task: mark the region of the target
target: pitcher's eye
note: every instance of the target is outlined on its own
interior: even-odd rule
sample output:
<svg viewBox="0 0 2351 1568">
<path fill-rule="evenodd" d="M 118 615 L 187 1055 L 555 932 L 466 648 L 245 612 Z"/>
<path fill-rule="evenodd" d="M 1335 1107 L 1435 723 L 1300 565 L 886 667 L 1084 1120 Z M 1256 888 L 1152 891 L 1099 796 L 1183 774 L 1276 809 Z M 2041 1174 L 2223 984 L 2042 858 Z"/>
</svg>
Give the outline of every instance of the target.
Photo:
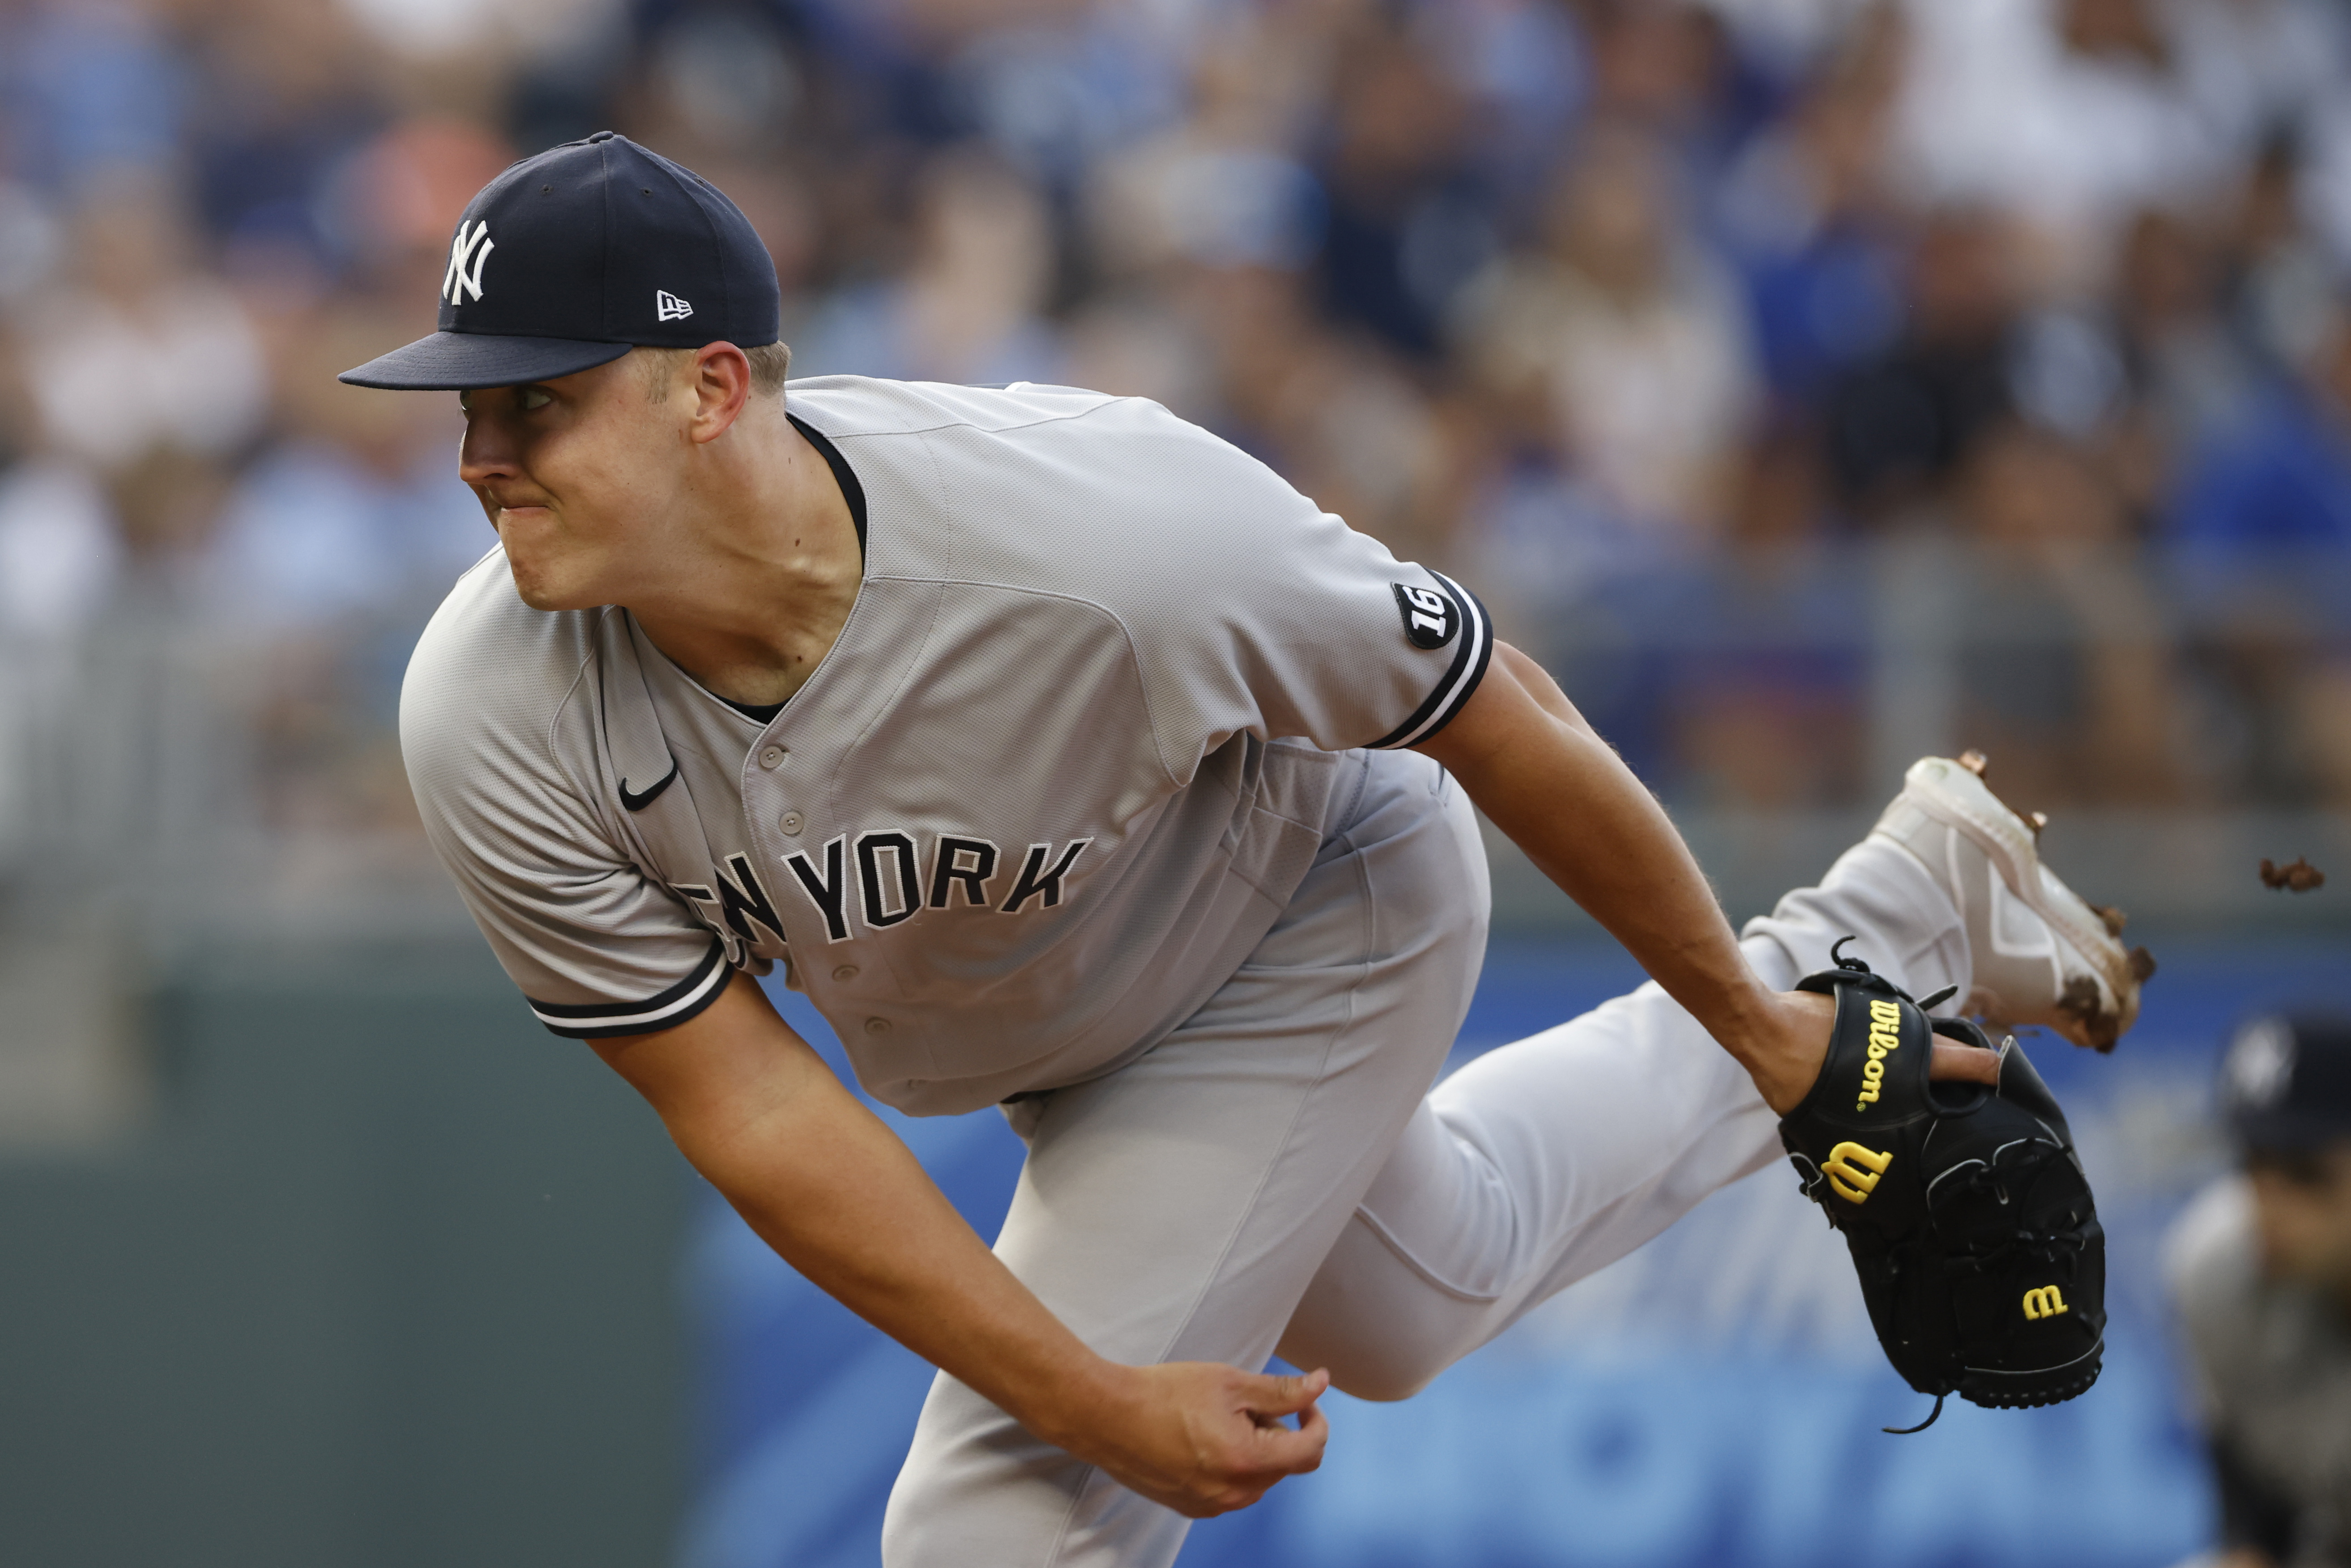
<svg viewBox="0 0 2351 1568">
<path fill-rule="evenodd" d="M 458 395 L 458 402 L 461 412 L 469 414 L 472 411 L 472 394 L 470 391 L 461 391 Z"/>
<path fill-rule="evenodd" d="M 521 407 L 528 413 L 545 406 L 552 402 L 551 395 L 543 390 L 536 387 L 523 389 L 520 397 Z"/>
</svg>

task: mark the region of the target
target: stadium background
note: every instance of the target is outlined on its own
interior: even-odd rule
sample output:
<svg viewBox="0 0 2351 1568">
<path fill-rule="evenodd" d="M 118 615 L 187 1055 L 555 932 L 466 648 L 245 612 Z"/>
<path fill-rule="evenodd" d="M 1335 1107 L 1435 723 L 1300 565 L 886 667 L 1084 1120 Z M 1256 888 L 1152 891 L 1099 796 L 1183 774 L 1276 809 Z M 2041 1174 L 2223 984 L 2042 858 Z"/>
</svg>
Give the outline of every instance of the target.
<svg viewBox="0 0 2351 1568">
<path fill-rule="evenodd" d="M 1326 1469 L 1196 1533 L 1185 1563 L 1341 1565 L 2168 1564 L 2201 1544 L 2210 1515 L 2166 1333 L 2158 1256 L 2168 1215 L 2223 1159 L 2208 1121 L 2213 1050 L 2247 1008 L 2351 992 L 2344 886 L 2297 898 L 2260 885 L 2263 855 L 2351 873 L 2351 16 L 2330 0 L 0 0 L 0 1559 L 38 1564 L 863 1563 L 924 1374 L 766 1257 L 681 1166 L 623 1087 L 535 1029 L 480 950 L 416 830 L 391 727 L 404 653 L 441 590 L 487 538 L 451 466 L 455 401 L 337 387 L 332 372 L 426 329 L 456 210 L 509 159 L 609 124 L 708 174 L 744 205 L 777 257 L 798 371 L 1065 382 L 1155 397 L 1259 454 L 1352 523 L 1475 584 L 1674 809 L 1738 917 L 1823 867 L 1922 752 L 1983 747 L 2010 797 L 2052 811 L 2051 858 L 2164 957 L 2140 1030 L 2113 1059 L 2037 1052 L 2075 1112 L 2116 1249 L 2111 1370 L 2084 1401 L 1881 1437 L 1922 1411 L 1880 1364 L 1833 1237 L 1766 1171 L 1399 1407 L 1337 1402 Z M 1497 946 L 1462 1051 L 1553 1021 L 1630 982 L 1628 962 L 1499 846 Z M 1015 1145 L 989 1117 L 898 1125 L 983 1228 L 1005 1200 Z"/>
</svg>

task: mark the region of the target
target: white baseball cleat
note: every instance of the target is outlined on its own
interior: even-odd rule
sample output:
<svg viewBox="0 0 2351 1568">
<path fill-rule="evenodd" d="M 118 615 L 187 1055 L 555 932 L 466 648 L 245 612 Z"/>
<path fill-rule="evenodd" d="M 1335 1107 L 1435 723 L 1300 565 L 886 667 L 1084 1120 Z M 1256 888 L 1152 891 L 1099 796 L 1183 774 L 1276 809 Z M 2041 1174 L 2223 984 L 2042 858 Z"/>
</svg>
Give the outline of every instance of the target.
<svg viewBox="0 0 2351 1568">
<path fill-rule="evenodd" d="M 1972 956 L 1972 986 L 1961 1010 L 2003 1025 L 2044 1025 L 2078 1044 L 2107 1051 L 2137 1019 L 2141 985 L 2156 969 L 2145 947 L 2126 949 L 2117 939 L 2125 925 L 2121 912 L 2088 904 L 2040 862 L 2036 838 L 2044 819 L 2021 817 L 1996 798 L 1983 781 L 1984 758 L 1970 751 L 1959 759 L 1924 758 L 1907 771 L 1904 788 L 1872 830 L 1915 854 L 1950 894 L 1965 923 Z"/>
</svg>

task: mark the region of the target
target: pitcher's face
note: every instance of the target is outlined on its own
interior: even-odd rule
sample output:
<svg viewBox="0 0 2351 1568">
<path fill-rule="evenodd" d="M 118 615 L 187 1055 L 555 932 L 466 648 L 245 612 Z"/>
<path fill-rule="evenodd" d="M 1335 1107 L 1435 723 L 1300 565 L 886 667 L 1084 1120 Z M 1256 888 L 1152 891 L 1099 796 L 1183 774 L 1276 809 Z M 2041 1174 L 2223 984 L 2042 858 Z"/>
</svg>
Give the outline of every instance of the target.
<svg viewBox="0 0 2351 1568">
<path fill-rule="evenodd" d="M 543 382 L 466 392 L 459 396 L 467 423 L 460 452 L 460 477 L 473 489 L 500 537 L 518 593 L 527 603 L 544 611 L 580 609 L 622 601 L 652 562 L 663 525 L 685 482 L 692 441 L 672 407 L 649 399 L 643 370 L 633 353 L 589 370 Z"/>
</svg>

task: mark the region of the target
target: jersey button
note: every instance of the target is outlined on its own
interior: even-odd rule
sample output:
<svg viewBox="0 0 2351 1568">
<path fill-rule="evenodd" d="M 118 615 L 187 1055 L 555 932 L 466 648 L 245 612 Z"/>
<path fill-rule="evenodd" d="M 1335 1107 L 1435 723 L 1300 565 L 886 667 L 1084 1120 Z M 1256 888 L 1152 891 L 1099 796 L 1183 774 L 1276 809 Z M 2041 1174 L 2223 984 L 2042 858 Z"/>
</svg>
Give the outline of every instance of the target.
<svg viewBox="0 0 2351 1568">
<path fill-rule="evenodd" d="M 762 749 L 758 755 L 759 765 L 764 768 L 772 769 L 780 765 L 787 754 L 786 748 L 772 746 Z"/>
<path fill-rule="evenodd" d="M 834 968 L 831 973 L 831 977 L 836 981 L 844 983 L 854 979 L 860 972 L 857 966 L 843 964 Z"/>
<path fill-rule="evenodd" d="M 868 1035 L 876 1036 L 885 1035 L 891 1031 L 892 1024 L 886 1018 L 872 1017 L 865 1020 L 863 1026 L 864 1030 Z"/>
<path fill-rule="evenodd" d="M 787 811 L 779 817 L 778 824 L 780 831 L 788 836 L 797 836 L 803 831 L 804 820 L 799 812 Z"/>
</svg>

